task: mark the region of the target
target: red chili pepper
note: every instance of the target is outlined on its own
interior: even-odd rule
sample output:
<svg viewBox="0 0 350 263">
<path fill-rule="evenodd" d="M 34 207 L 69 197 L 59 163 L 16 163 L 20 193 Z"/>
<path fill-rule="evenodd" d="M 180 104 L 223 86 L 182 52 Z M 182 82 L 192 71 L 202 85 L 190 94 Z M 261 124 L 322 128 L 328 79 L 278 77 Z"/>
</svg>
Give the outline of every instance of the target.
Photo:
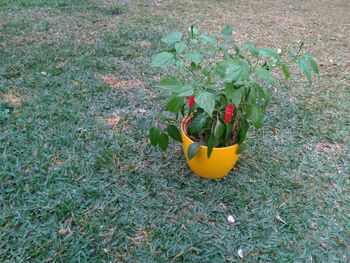
<svg viewBox="0 0 350 263">
<path fill-rule="evenodd" d="M 192 96 L 189 96 L 188 104 L 189 108 L 193 108 L 192 107 L 195 103 L 195 98 L 192 94 Z"/>
<path fill-rule="evenodd" d="M 232 104 L 228 104 L 226 107 L 224 115 L 224 120 L 226 123 L 230 123 L 234 112 L 234 105 Z"/>
</svg>

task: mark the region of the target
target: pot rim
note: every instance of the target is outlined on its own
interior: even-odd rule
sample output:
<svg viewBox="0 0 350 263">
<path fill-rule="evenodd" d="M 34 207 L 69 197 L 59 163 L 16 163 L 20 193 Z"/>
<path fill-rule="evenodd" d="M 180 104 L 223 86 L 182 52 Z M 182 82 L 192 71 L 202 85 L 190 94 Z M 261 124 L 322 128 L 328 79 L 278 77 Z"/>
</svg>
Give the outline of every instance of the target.
<svg viewBox="0 0 350 263">
<path fill-rule="evenodd" d="M 185 116 L 182 121 L 181 124 L 181 130 L 185 137 L 192 143 L 194 142 L 187 134 L 187 132 L 184 127 L 187 122 L 193 117 L 191 116 Z M 223 150 L 235 147 L 239 147 L 238 143 L 235 144 L 230 146 L 222 147 L 214 147 L 213 149 L 219 150 Z M 207 148 L 209 147 L 201 145 L 200 148 L 208 149 Z"/>
</svg>

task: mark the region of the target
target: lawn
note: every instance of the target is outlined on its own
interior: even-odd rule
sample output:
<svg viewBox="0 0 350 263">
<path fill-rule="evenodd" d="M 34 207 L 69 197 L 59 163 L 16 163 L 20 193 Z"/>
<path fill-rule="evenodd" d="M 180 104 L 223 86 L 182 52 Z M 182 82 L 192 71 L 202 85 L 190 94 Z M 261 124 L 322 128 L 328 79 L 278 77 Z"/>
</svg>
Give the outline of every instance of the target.
<svg viewBox="0 0 350 263">
<path fill-rule="evenodd" d="M 248 262 L 350 262 L 350 4 L 348 0 L 329 1 L 288 1 L 194 0 L 190 1 L 128 0 L 0 0 L 0 262 L 235 262 L 240 260 Z M 271 92 L 271 103 L 262 129 L 249 132 L 249 146 L 230 175 L 221 180 L 204 180 L 193 175 L 187 167 L 179 145 L 175 144 L 165 154 L 149 146 L 148 132 L 166 96 L 154 86 L 163 73 L 149 67 L 150 57 L 161 49 L 160 37 L 173 30 L 186 30 L 191 23 L 214 34 L 225 24 L 233 24 L 235 28 L 234 38 L 239 44 L 249 40 L 260 46 L 285 49 L 296 48 L 302 39 L 319 63 L 321 75 L 310 85 L 297 75 Z M 227 221 L 230 214 L 235 220 L 234 224 Z"/>
</svg>

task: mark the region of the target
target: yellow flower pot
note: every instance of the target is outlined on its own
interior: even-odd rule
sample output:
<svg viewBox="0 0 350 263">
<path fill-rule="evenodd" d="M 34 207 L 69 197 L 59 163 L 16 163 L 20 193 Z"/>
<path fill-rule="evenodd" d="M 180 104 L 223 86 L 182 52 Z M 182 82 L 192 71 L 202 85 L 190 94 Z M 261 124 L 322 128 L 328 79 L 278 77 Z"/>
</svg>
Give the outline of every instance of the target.
<svg viewBox="0 0 350 263">
<path fill-rule="evenodd" d="M 191 118 L 187 117 L 182 121 L 181 128 L 181 132 L 183 148 L 184 154 L 188 165 L 193 172 L 197 175 L 204 178 L 212 179 L 216 179 L 221 178 L 227 175 L 236 163 L 239 157 L 238 151 L 239 145 L 237 144 L 227 147 L 214 148 L 209 159 L 207 156 L 207 146 L 201 146 L 197 154 L 190 161 L 187 154 L 188 148 L 193 142 L 187 135 L 186 128 L 187 130 L 187 124 Z"/>
</svg>

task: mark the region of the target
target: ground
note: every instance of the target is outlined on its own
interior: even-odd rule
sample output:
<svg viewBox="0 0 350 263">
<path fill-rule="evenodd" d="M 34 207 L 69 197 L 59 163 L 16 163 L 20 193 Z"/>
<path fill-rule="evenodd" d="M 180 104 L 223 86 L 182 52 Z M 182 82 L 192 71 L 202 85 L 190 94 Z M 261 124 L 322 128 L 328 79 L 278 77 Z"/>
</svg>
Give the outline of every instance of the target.
<svg viewBox="0 0 350 263">
<path fill-rule="evenodd" d="M 277 1 L 209 0 L 205 1 L 115 0 L 0 0 L 0 262 L 219 262 L 242 261 L 350 262 L 350 51 L 350 4 L 348 0 L 326 1 Z M 160 37 L 172 30 L 186 30 L 191 23 L 215 35 L 225 23 L 235 25 L 234 39 L 239 43 L 249 40 L 262 47 L 294 49 L 302 39 L 320 64 L 321 76 L 310 85 L 298 74 L 271 92 L 271 101 L 262 130 L 249 132 L 249 148 L 241 157 L 236 168 L 225 178 L 217 181 L 203 180 L 193 175 L 187 167 L 179 145 L 174 145 L 166 154 L 148 146 L 147 134 L 166 96 L 154 87 L 162 73 L 149 67 L 150 57 L 161 49 Z"/>
</svg>

